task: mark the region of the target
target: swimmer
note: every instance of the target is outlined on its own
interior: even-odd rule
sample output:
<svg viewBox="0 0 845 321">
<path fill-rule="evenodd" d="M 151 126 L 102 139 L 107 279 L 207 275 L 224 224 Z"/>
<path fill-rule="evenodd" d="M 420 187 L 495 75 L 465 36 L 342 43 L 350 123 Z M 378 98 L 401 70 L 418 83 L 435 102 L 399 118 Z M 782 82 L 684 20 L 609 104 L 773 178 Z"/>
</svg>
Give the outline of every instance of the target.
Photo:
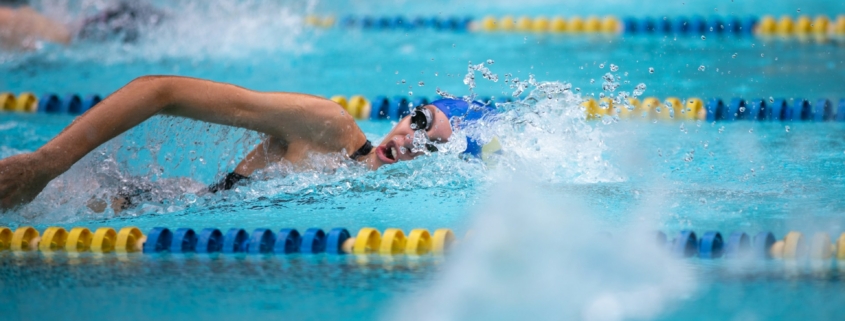
<svg viewBox="0 0 845 321">
<path fill-rule="evenodd" d="M 481 118 L 482 112 L 462 100 L 445 99 L 414 108 L 411 114 L 401 119 L 378 146 L 373 147 L 350 114 L 333 101 L 311 95 L 281 92 L 257 92 L 233 85 L 198 79 L 172 76 L 145 76 L 132 81 L 77 118 L 57 136 L 34 152 L 14 156 L 0 160 L 0 209 L 10 209 L 31 201 L 55 178 L 97 147 L 155 115 L 167 115 L 253 130 L 267 135 L 222 181 L 209 187 L 210 192 L 228 189 L 254 172 L 281 161 L 303 164 L 311 153 L 341 153 L 371 169 L 412 159 L 438 149 L 436 144 L 447 142 L 453 133 L 452 125 L 471 118 Z M 482 148 L 468 138 L 467 153 L 473 154 Z M 484 106 L 474 101 L 473 105 Z"/>
<path fill-rule="evenodd" d="M 36 41 L 48 41 L 68 45 L 72 39 L 72 35 L 68 28 L 60 23 L 40 14 L 28 6 L 26 6 L 26 1 L 14 0 L 0 0 L 0 49 L 20 49 L 31 50 L 36 48 Z"/>
<path fill-rule="evenodd" d="M 141 31 L 145 28 L 159 25 L 167 17 L 163 11 L 143 2 L 137 1 L 119 1 L 93 15 L 71 24 L 65 25 L 38 13 L 27 5 L 28 1 L 24 0 L 0 0 L 0 49 L 27 50 L 35 50 L 38 41 L 45 41 L 68 45 L 74 40 L 106 41 L 111 39 L 126 42 L 132 42 L 137 40 Z"/>
</svg>

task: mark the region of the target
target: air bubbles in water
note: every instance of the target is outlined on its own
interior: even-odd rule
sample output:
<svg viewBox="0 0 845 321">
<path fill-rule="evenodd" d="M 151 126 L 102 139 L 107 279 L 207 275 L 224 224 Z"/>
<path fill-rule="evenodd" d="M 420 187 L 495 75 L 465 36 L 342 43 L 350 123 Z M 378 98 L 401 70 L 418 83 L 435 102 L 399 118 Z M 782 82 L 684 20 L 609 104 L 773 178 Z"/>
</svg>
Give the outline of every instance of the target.
<svg viewBox="0 0 845 321">
<path fill-rule="evenodd" d="M 770 96 L 769 98 L 768 98 L 770 103 L 774 103 L 774 98 Z"/>
<path fill-rule="evenodd" d="M 594 79 L 590 79 L 590 84 L 594 84 L 595 80 Z"/>
<path fill-rule="evenodd" d="M 610 64 L 610 70 L 611 72 L 615 72 L 618 71 L 619 67 L 618 66 L 614 64 Z"/>
<path fill-rule="evenodd" d="M 656 71 L 655 70 L 653 67 L 649 67 L 648 71 L 650 71 L 648 72 L 652 74 Z"/>
<path fill-rule="evenodd" d="M 700 71 L 705 71 L 705 67 L 704 65 L 700 65 L 698 69 Z"/>
<path fill-rule="evenodd" d="M 788 134 L 790 131 L 790 126 L 785 126 L 785 130 Z"/>
<path fill-rule="evenodd" d="M 761 53 L 761 57 L 764 57 L 764 55 L 765 54 Z"/>
<path fill-rule="evenodd" d="M 601 63 L 599 66 L 600 69 L 603 69 L 605 65 L 603 64 L 605 63 Z"/>
<path fill-rule="evenodd" d="M 405 84 L 406 82 L 405 78 L 404 80 L 403 78 L 401 81 L 402 84 Z"/>
<path fill-rule="evenodd" d="M 639 83 L 635 88 L 632 94 L 635 97 L 641 96 L 645 91 L 646 89 L 646 85 L 643 83 Z"/>
<path fill-rule="evenodd" d="M 738 53 L 734 53 L 732 56 L 732 58 L 736 58 L 737 54 Z"/>
<path fill-rule="evenodd" d="M 706 38 L 703 34 L 701 37 L 701 40 L 706 40 Z M 711 30 L 712 32 L 712 27 Z"/>
<path fill-rule="evenodd" d="M 490 65 L 494 64 L 494 60 L 490 59 L 489 59 L 485 62 L 489 65 Z"/>
<path fill-rule="evenodd" d="M 424 86 L 425 85 L 423 81 L 419 81 L 418 84 L 418 86 Z"/>
</svg>

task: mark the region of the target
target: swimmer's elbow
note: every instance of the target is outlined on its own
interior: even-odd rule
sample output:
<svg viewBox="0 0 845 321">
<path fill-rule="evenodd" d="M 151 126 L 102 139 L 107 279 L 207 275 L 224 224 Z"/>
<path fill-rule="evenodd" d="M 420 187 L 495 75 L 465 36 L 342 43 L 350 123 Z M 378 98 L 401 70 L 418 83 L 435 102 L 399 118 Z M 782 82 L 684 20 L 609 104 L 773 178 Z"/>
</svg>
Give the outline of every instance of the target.
<svg viewBox="0 0 845 321">
<path fill-rule="evenodd" d="M 171 79 L 176 78 L 171 76 L 165 76 L 150 75 L 134 78 L 126 87 L 130 92 L 140 94 L 144 100 L 155 106 L 160 106 L 161 108 L 165 108 L 170 105 L 173 97 L 172 92 L 173 85 L 169 83 Z"/>
</svg>

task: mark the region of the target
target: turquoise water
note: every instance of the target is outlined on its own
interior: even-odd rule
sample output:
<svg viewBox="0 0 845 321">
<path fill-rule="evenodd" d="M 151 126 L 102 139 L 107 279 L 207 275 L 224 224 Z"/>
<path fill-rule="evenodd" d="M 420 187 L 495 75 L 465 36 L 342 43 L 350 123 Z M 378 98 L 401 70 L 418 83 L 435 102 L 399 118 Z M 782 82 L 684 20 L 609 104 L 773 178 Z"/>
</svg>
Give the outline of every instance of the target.
<svg viewBox="0 0 845 321">
<path fill-rule="evenodd" d="M 196 195 L 189 187 L 210 184 L 232 169 L 240 156 L 260 138 L 255 133 L 167 118 L 155 118 L 95 151 L 54 182 L 30 206 L 0 216 L 0 224 L 46 226 L 228 227 L 362 228 L 453 228 L 461 239 L 470 228 L 475 236 L 448 258 L 295 256 L 289 257 L 138 255 L 80 256 L 0 253 L 0 313 L 16 320 L 46 317 L 157 319 L 263 317 L 313 319 L 512 319 L 516 318 L 612 320 L 625 319 L 837 319 L 844 312 L 839 265 L 763 263 L 671 259 L 632 237 L 661 230 L 671 234 L 682 229 L 756 232 L 770 230 L 780 237 L 790 230 L 829 232 L 835 239 L 842 232 L 845 183 L 845 125 L 838 123 L 719 123 L 629 121 L 584 123 L 578 116 L 577 96 L 556 95 L 554 100 L 499 107 L 509 111 L 505 121 L 479 133 L 499 135 L 507 152 L 492 166 L 463 161 L 448 152 L 370 173 L 350 163 L 332 172 L 310 171 L 295 173 L 283 166 L 269 170 L 256 182 L 216 196 Z M 823 44 L 793 40 L 722 37 L 563 37 L 547 35 L 313 30 L 300 26 L 306 13 L 463 14 L 610 14 L 623 15 L 702 14 L 812 14 L 845 12 L 845 5 L 835 2 L 749 2 L 714 5 L 704 3 L 574 2 L 565 6 L 538 1 L 514 3 L 366 3 L 258 4 L 224 0 L 210 6 L 187 1 L 166 5 L 180 16 L 167 30 L 154 30 L 138 44 L 90 43 L 63 48 L 49 45 L 33 53 L 2 54 L 0 91 L 110 93 L 138 75 L 171 74 L 209 78 L 259 90 L 301 91 L 326 96 L 339 94 L 436 96 L 435 87 L 456 95 L 471 94 L 464 82 L 468 63 L 494 62 L 487 66 L 500 77 L 497 83 L 476 76 L 475 94 L 503 96 L 514 93 L 504 76 L 569 83 L 582 96 L 602 94 L 601 77 L 615 64 L 622 79 L 619 90 L 631 92 L 639 82 L 648 85 L 644 96 L 845 99 L 842 88 L 845 48 L 835 42 Z M 73 120 L 73 116 L 0 113 L 0 158 L 37 149 Z M 92 198 L 108 199 L 121 185 L 152 185 L 152 202 L 119 214 L 91 212 L 85 205 Z M 390 122 L 361 121 L 361 128 L 375 142 L 391 128 Z M 54 8 L 53 14 L 69 19 L 73 15 Z"/>
</svg>

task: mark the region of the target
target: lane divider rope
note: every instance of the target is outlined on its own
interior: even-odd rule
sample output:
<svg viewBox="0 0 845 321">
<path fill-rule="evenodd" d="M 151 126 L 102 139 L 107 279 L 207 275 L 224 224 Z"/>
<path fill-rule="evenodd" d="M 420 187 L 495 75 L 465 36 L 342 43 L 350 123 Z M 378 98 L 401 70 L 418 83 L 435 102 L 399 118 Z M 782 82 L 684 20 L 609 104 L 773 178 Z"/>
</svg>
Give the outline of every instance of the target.
<svg viewBox="0 0 845 321">
<path fill-rule="evenodd" d="M 819 15 L 814 18 L 807 15 L 802 15 L 795 17 L 786 15 L 776 18 L 772 15 L 739 17 L 733 16 L 711 16 L 706 18 L 699 15 L 688 17 L 681 16 L 667 17 L 627 17 L 621 20 L 612 15 L 603 17 L 589 16 L 584 18 L 577 16 L 568 17 L 556 16 L 551 17 L 539 16 L 535 17 L 506 15 L 501 17 L 487 16 L 479 20 L 469 17 L 424 17 L 384 16 L 380 17 L 347 15 L 338 21 L 332 16 L 324 16 L 310 15 L 305 18 L 305 23 L 310 26 L 322 28 L 337 26 L 349 29 L 382 30 L 431 30 L 461 32 L 466 31 L 497 32 L 516 32 L 588 34 L 593 33 L 616 34 L 643 34 L 704 35 L 713 34 L 756 35 L 805 36 L 809 35 L 824 36 L 845 36 L 845 14 L 841 14 L 833 18 L 825 15 Z"/>
<path fill-rule="evenodd" d="M 732 98 L 727 102 L 719 98 L 702 99 L 693 97 L 685 99 L 670 97 L 661 100 L 656 97 L 630 98 L 622 102 L 605 97 L 597 100 L 588 96 L 581 105 L 588 120 L 600 120 L 605 117 L 614 117 L 620 119 L 638 119 L 669 121 L 676 120 L 731 121 L 743 120 L 756 121 L 802 121 L 825 122 L 830 121 L 845 122 L 845 97 L 838 101 L 822 98 L 813 101 L 801 98 L 755 99 Z M 425 97 L 388 96 L 378 96 L 371 100 L 359 95 L 347 96 L 337 95 L 330 98 L 341 106 L 357 120 L 398 120 L 410 114 L 411 107 L 427 104 L 432 101 Z M 71 94 L 60 100 L 56 94 L 44 94 L 40 100 L 28 92 L 17 96 L 4 92 L 0 96 L 0 107 L 17 106 L 22 96 L 28 105 L 24 108 L 4 109 L 10 111 L 17 111 L 59 113 L 80 113 L 88 110 L 101 100 L 99 95 L 89 95 L 85 100 L 79 100 L 79 95 Z M 479 100 L 491 104 L 510 102 L 510 98 L 501 97 L 497 98 L 487 97 Z"/>
<path fill-rule="evenodd" d="M 233 228 L 224 233 L 215 228 L 207 228 L 198 233 L 190 228 L 180 228 L 173 231 L 163 227 L 155 227 L 145 235 L 137 227 L 123 227 L 119 231 L 109 227 L 100 227 L 93 233 L 86 227 L 74 227 L 68 233 L 63 227 L 48 227 L 41 233 L 31 226 L 23 226 L 14 230 L 0 226 L 0 251 L 28 252 L 33 251 L 50 252 L 141 253 L 237 253 L 282 255 L 295 253 L 310 254 L 350 254 L 407 255 L 418 256 L 431 254 L 438 255 L 444 254 L 457 243 L 454 232 L 449 229 L 437 229 L 433 234 L 425 229 L 413 229 L 406 235 L 402 229 L 388 228 L 381 233 L 377 229 L 366 227 L 361 229 L 353 237 L 346 228 L 333 228 L 327 233 L 319 228 L 310 228 L 300 234 L 296 229 L 286 228 L 274 232 L 267 228 L 259 228 L 250 233 L 243 229 Z M 690 230 L 681 230 L 670 239 L 664 232 L 656 232 L 656 242 L 676 257 L 697 257 L 701 259 L 731 259 L 745 257 L 764 259 L 799 260 L 807 259 L 824 260 L 832 259 L 845 260 L 845 232 L 834 241 L 826 232 L 818 232 L 806 237 L 802 232 L 791 231 L 778 241 L 772 232 L 762 231 L 753 236 L 741 231 L 724 234 L 717 231 L 706 231 L 702 235 Z M 471 232 L 467 232 L 466 239 L 471 238 Z"/>
</svg>

